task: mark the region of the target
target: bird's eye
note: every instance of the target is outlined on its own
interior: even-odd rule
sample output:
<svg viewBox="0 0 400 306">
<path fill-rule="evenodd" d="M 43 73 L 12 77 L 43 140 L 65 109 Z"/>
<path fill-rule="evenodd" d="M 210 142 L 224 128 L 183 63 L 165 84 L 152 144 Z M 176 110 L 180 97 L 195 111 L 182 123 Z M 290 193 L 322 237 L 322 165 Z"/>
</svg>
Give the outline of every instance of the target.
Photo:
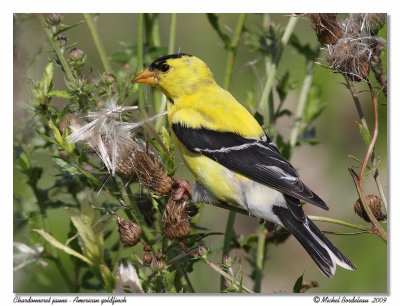
<svg viewBox="0 0 400 306">
<path fill-rule="evenodd" d="M 170 68 L 170 66 L 169 65 L 164 63 L 165 64 L 161 64 L 159 68 L 162 72 L 167 72 Z"/>
</svg>

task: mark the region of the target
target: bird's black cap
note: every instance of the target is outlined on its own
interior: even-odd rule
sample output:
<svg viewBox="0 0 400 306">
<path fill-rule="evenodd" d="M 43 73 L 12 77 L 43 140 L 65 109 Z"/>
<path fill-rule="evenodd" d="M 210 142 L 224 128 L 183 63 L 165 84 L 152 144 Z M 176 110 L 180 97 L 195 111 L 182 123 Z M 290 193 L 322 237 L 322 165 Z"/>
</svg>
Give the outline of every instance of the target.
<svg viewBox="0 0 400 306">
<path fill-rule="evenodd" d="M 149 69 L 152 70 L 159 70 L 162 64 L 163 64 L 169 59 L 175 59 L 187 56 L 191 57 L 192 55 L 187 54 L 183 53 L 175 53 L 177 54 L 172 54 L 163 56 L 157 59 L 150 64 Z"/>
</svg>

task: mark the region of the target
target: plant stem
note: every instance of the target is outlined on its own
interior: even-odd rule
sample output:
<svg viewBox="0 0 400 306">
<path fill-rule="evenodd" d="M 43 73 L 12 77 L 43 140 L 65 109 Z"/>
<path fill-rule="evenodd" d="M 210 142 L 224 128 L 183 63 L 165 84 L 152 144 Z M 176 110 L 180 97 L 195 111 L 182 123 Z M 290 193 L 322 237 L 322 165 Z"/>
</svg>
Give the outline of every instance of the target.
<svg viewBox="0 0 400 306">
<path fill-rule="evenodd" d="M 308 95 L 312 84 L 313 79 L 314 65 L 314 60 L 309 60 L 307 64 L 307 70 L 306 74 L 300 94 L 296 112 L 296 117 L 295 124 L 291 132 L 290 141 L 290 145 L 292 148 L 296 146 L 299 134 L 302 127 L 302 122 L 303 122 L 302 118 L 304 117 L 304 111 L 307 100 Z"/>
<path fill-rule="evenodd" d="M 351 94 L 356 107 L 359 117 L 364 128 L 365 129 L 369 131 L 369 129 L 359 98 L 353 82 L 348 78 L 344 76 L 350 92 Z M 386 212 L 387 212 L 387 202 L 384 190 L 381 181 L 378 170 L 376 167 L 377 163 L 377 159 L 375 155 L 374 150 L 372 150 L 371 157 L 370 157 L 372 162 L 373 168 L 373 175 L 383 204 Z"/>
<path fill-rule="evenodd" d="M 351 228 L 364 231 L 369 231 L 367 232 L 371 233 L 371 229 L 370 228 L 363 225 L 354 224 L 346 222 L 341 220 L 335 219 L 319 216 L 308 216 L 310 220 L 315 221 L 324 222 L 334 224 Z"/>
<path fill-rule="evenodd" d="M 47 25 L 45 18 L 43 16 L 39 16 L 42 27 L 50 42 L 54 51 L 55 52 L 60 63 L 63 69 L 66 74 L 69 81 L 74 82 L 75 82 L 75 77 L 64 56 L 63 53 L 59 47 L 54 40 L 53 34 L 51 30 Z"/>
<path fill-rule="evenodd" d="M 263 274 L 264 263 L 265 245 L 266 240 L 265 237 L 265 228 L 264 223 L 259 225 L 257 233 L 257 244 L 256 263 L 256 267 L 257 267 L 256 271 L 254 288 L 254 292 L 261 292 L 261 285 Z"/>
<path fill-rule="evenodd" d="M 268 76 L 266 80 L 259 104 L 258 109 L 265 119 L 268 118 L 272 118 L 269 110 L 270 106 L 268 106 L 270 99 L 269 99 L 276 76 L 277 70 L 278 65 L 284 48 L 287 44 L 291 35 L 293 32 L 298 19 L 297 17 L 291 16 L 281 39 L 280 45 L 275 52 L 272 62 L 268 70 Z"/>
<path fill-rule="evenodd" d="M 168 54 L 172 54 L 173 53 L 175 49 L 176 37 L 177 17 L 177 14 L 175 13 L 171 13 L 170 18 L 169 36 L 168 49 Z"/>
<path fill-rule="evenodd" d="M 229 254 L 231 247 L 231 241 L 234 234 L 234 225 L 236 214 L 234 211 L 230 211 L 228 215 L 228 219 L 227 221 L 224 239 L 222 254 L 222 260 L 220 261 L 223 261 L 224 256 Z M 224 277 L 221 277 L 220 285 L 221 291 L 222 292 L 225 288 L 225 286 Z"/>
<path fill-rule="evenodd" d="M 83 14 L 87 22 L 88 27 L 94 42 L 105 72 L 108 74 L 112 73 L 112 69 L 103 45 L 100 39 L 92 14 L 88 13 Z"/>
<path fill-rule="evenodd" d="M 378 103 L 371 85 L 368 80 L 369 91 L 370 91 L 374 114 L 374 128 L 373 135 L 370 142 L 366 153 L 364 159 L 359 175 L 356 174 L 354 170 L 350 168 L 349 170 L 355 184 L 362 205 L 370 221 L 374 225 L 373 231 L 381 238 L 387 243 L 387 235 L 383 228 L 373 214 L 366 200 L 364 191 L 362 185 L 363 180 L 368 161 L 371 157 L 373 153 L 374 146 L 378 135 Z"/>
<path fill-rule="evenodd" d="M 225 89 L 229 89 L 233 67 L 235 60 L 236 52 L 240 39 L 245 21 L 246 17 L 245 12 L 239 15 L 234 34 L 230 41 L 230 44 L 228 48 L 227 61 L 224 80 L 223 84 Z M 235 212 L 231 211 L 228 216 L 228 220 L 226 226 L 223 248 L 221 261 L 223 261 L 224 256 L 229 254 L 231 242 L 232 237 L 234 232 Z M 225 278 L 221 277 L 220 285 L 221 287 L 221 291 L 223 291 L 225 287 L 224 279 Z"/>
<path fill-rule="evenodd" d="M 236 55 L 237 47 L 240 41 L 240 40 L 247 14 L 243 13 L 241 13 L 238 18 L 238 20 L 236 26 L 235 31 L 230 41 L 230 45 L 228 46 L 227 61 L 224 80 L 223 85 L 224 88 L 228 90 L 230 85 L 232 74 L 233 66 L 235 61 Z"/>
<path fill-rule="evenodd" d="M 368 162 L 372 154 L 377 139 L 379 126 L 378 125 L 378 106 L 376 98 L 371 85 L 369 81 L 368 83 L 369 89 L 370 90 L 373 107 L 374 117 L 374 126 L 373 135 L 372 137 L 366 153 L 364 159 L 360 173 L 359 177 L 360 181 L 363 181 Z"/>
<path fill-rule="evenodd" d="M 381 238 L 386 244 L 387 242 L 387 234 L 376 219 L 366 201 L 365 196 L 362 185 L 362 182 L 356 173 L 353 169 L 349 168 L 349 170 L 354 182 L 362 205 L 369 219 L 373 225 L 374 226 L 372 230 L 375 234 Z"/>
<path fill-rule="evenodd" d="M 144 14 L 140 12 L 138 19 L 138 29 L 137 50 L 137 61 L 138 69 L 142 68 L 144 63 L 143 58 L 143 32 Z M 142 107 L 144 106 L 144 97 L 143 86 L 139 86 L 138 91 L 138 104 L 141 108 Z"/>
<path fill-rule="evenodd" d="M 328 218 L 320 216 L 316 216 L 308 215 L 309 219 L 313 221 L 317 221 L 335 224 L 355 229 L 369 231 L 367 232 L 371 232 L 370 228 L 363 225 L 355 224 L 336 219 Z M 219 202 L 217 203 L 213 203 L 213 205 L 218 207 L 238 213 L 248 216 L 253 217 L 255 217 L 250 215 L 248 211 L 245 210 L 238 207 L 233 206 L 223 202 Z"/>
</svg>

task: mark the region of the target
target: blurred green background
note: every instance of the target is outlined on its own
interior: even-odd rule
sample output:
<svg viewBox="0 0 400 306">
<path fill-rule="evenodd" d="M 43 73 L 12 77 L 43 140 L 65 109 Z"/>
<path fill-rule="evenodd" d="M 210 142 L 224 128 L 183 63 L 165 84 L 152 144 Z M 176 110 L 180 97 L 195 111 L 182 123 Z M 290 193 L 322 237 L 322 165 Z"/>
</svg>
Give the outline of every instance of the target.
<svg viewBox="0 0 400 306">
<path fill-rule="evenodd" d="M 316 136 L 322 143 L 315 146 L 305 145 L 295 149 L 291 160 L 300 173 L 304 181 L 324 199 L 331 209 L 326 211 L 307 205 L 305 210 L 312 215 L 321 215 L 356 223 L 365 223 L 354 214 L 353 205 L 358 197 L 347 168 L 355 163 L 348 155 L 362 157 L 366 150 L 356 123 L 359 119 L 349 92 L 343 84 L 344 80 L 342 76 L 316 64 L 314 82 L 320 86 L 323 101 L 327 106 L 316 124 Z M 324 277 L 304 250 L 292 237 L 284 245 L 269 246 L 262 287 L 262 293 L 289 293 L 298 276 L 304 273 L 305 280 L 316 280 L 321 285 L 308 293 L 327 292 L 350 293 L 385 293 L 388 289 L 388 265 L 386 245 L 377 237 L 365 234 L 350 236 L 329 236 L 339 249 L 354 262 L 359 270 L 352 272 L 339 268 L 332 280 Z M 38 137 L 29 125 L 29 119 L 32 115 L 29 104 L 32 97 L 30 79 L 40 79 L 49 57 L 47 40 L 35 16 L 16 14 L 14 20 L 14 139 L 27 139 L 34 143 Z M 205 61 L 213 71 L 217 82 L 221 84 L 224 76 L 226 53 L 218 36 L 209 23 L 205 14 L 178 14 L 177 21 L 176 50 L 197 56 Z M 241 42 L 234 67 L 230 91 L 240 101 L 246 101 L 249 92 L 253 92 L 257 101 L 260 97 L 265 75 L 257 73 L 259 55 Z M 137 14 L 101 14 L 97 24 L 102 41 L 108 54 L 121 50 L 121 41 L 135 43 L 137 39 Z M 32 264 L 14 273 L 14 292 L 67 292 L 67 288 L 53 264 L 49 263 L 47 267 Z M 292 48 L 286 48 L 279 66 L 278 77 L 289 71 L 297 86 L 291 92 L 285 104 L 294 114 L 300 88 L 305 74 L 305 59 Z M 379 121 L 380 127 L 376 151 L 381 160 L 379 168 L 386 193 L 388 191 L 387 170 L 387 112 L 385 96 L 379 94 Z M 101 63 L 86 25 L 84 24 L 68 31 L 68 39 L 88 54 L 88 65 L 95 73 L 102 72 Z M 219 277 L 205 265 L 199 262 L 190 277 L 197 292 L 219 292 Z M 18 167 L 14 166 L 14 190 L 15 198 L 14 211 L 33 209 L 34 203 L 32 193 Z M 225 229 L 227 211 L 207 205 L 203 210 L 200 225 L 222 233 Z M 67 238 L 68 218 L 64 209 L 49 210 L 49 226 L 57 239 L 64 242 Z M 43 187 L 57 172 L 56 166 L 49 161 L 49 151 L 36 152 L 34 162 L 45 169 L 41 182 Z M 309 20 L 301 19 L 296 26 L 295 33 L 302 41 L 316 47 L 318 43 Z M 247 234 L 256 230 L 258 223 L 256 219 L 240 215 L 236 218 L 235 229 L 238 234 Z M 277 129 L 287 140 L 295 118 L 281 117 L 277 123 Z M 167 45 L 170 15 L 161 13 L 161 45 Z M 237 14 L 220 14 L 220 22 L 228 31 L 233 31 L 237 18 Z M 246 21 L 246 28 L 259 28 L 262 22 L 262 14 L 249 14 Z M 361 93 L 362 103 L 368 119 L 371 123 L 371 103 L 368 92 Z M 271 14 L 272 22 L 285 26 L 289 16 L 282 14 Z M 66 14 L 63 22 L 70 25 L 84 18 L 81 14 Z M 26 228 L 15 232 L 14 241 L 25 242 L 29 236 Z M 177 155 L 179 168 L 176 177 L 192 179 Z M 369 176 L 365 188 L 368 193 L 377 193 L 376 186 Z M 319 223 L 320 228 L 328 230 L 343 230 L 335 226 Z M 207 239 L 210 245 L 221 243 L 221 237 Z M 64 265 L 71 267 L 68 256 L 63 256 Z M 220 261 L 220 254 L 214 254 L 215 262 Z M 366 85 L 359 84 L 356 88 L 366 90 Z M 386 38 L 386 27 L 379 34 Z M 249 278 L 245 274 L 244 284 L 249 284 Z M 246 261 L 242 260 L 243 270 L 246 271 Z M 60 85 L 63 79 L 60 73 L 59 79 Z M 14 219 L 15 225 L 20 220 Z"/>
</svg>

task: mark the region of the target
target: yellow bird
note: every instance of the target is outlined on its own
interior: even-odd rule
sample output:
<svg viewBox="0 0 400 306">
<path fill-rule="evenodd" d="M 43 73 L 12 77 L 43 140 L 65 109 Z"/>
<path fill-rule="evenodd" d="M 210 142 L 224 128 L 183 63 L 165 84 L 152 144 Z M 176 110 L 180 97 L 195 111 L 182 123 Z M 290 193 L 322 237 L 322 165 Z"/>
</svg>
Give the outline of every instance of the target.
<svg viewBox="0 0 400 306">
<path fill-rule="evenodd" d="M 355 265 L 340 252 L 321 232 L 305 214 L 299 201 L 301 200 L 328 210 L 327 205 L 300 180 L 298 172 L 280 153 L 276 146 L 254 118 L 230 93 L 219 86 L 214 79 L 212 73 L 206 64 L 197 57 L 182 53 L 162 57 L 154 61 L 149 67 L 134 78 L 134 82 L 153 85 L 161 89 L 168 99 L 168 120 L 173 132 L 174 139 L 186 165 L 194 175 L 196 182 L 193 193 L 193 200 L 209 203 L 221 201 L 240 206 L 254 216 L 265 219 L 285 227 L 302 245 L 325 275 L 329 277 L 333 276 L 337 265 L 350 270 L 356 270 Z"/>
</svg>

